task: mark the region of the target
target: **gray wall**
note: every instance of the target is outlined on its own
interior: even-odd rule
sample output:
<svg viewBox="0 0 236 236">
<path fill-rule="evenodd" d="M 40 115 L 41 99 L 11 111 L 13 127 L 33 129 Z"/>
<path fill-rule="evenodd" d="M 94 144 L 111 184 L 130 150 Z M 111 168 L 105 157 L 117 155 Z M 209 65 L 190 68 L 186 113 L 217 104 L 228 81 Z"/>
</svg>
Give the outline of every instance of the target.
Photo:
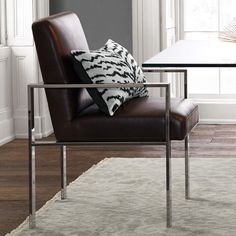
<svg viewBox="0 0 236 236">
<path fill-rule="evenodd" d="M 53 14 L 67 10 L 73 11 L 78 14 L 86 35 L 90 49 L 97 49 L 103 46 L 108 39 L 110 38 L 124 46 L 132 53 L 132 0 L 50 0 L 50 14 Z"/>
</svg>

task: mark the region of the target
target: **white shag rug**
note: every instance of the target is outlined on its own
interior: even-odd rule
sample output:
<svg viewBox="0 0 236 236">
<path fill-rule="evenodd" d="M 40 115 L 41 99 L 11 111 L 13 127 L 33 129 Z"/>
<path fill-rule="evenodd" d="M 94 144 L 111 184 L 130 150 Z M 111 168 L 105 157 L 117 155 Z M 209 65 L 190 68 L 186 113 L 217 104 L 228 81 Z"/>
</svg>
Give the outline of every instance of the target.
<svg viewBox="0 0 236 236">
<path fill-rule="evenodd" d="M 185 201 L 184 196 L 184 159 L 172 159 L 173 179 L 173 226 L 170 230 L 166 228 L 165 189 L 165 159 L 135 158 L 110 158 L 103 161 L 89 170 L 68 186 L 68 200 L 60 201 L 60 194 L 58 194 L 37 212 L 37 229 L 29 230 L 27 220 L 9 235 L 26 236 L 30 235 L 41 236 L 76 236 L 147 236 L 191 236 L 195 235 L 208 236 L 231 236 L 236 235 L 236 159 L 225 159 L 195 158 L 191 159 L 191 200 Z"/>
</svg>

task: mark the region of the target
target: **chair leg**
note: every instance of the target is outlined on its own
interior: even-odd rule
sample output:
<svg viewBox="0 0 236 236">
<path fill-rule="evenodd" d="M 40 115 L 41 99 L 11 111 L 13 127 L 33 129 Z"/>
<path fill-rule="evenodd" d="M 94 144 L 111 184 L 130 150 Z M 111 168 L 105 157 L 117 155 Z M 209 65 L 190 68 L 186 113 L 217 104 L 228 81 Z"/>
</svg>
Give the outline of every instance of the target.
<svg viewBox="0 0 236 236">
<path fill-rule="evenodd" d="M 189 175 L 189 137 L 188 134 L 185 138 L 185 199 L 190 199 L 190 190 Z"/>
<path fill-rule="evenodd" d="M 29 150 L 29 228 L 33 229 L 36 225 L 36 198 L 35 179 L 35 147 L 30 145 Z"/>
<path fill-rule="evenodd" d="M 67 181 L 66 164 L 66 146 L 62 146 L 60 147 L 61 149 L 61 198 L 62 200 L 67 198 L 67 191 L 66 187 L 67 185 Z"/>
<path fill-rule="evenodd" d="M 167 218 L 167 228 L 170 228 L 172 225 L 172 195 L 171 178 L 171 141 L 168 141 L 166 145 L 166 200 Z"/>
</svg>

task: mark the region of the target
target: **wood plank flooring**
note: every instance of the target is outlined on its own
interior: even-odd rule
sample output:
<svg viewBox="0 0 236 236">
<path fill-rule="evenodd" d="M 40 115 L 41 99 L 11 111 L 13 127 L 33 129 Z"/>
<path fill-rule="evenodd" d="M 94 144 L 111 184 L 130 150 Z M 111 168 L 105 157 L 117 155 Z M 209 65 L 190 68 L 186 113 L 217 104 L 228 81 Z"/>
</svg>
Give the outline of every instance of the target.
<svg viewBox="0 0 236 236">
<path fill-rule="evenodd" d="M 27 170 L 28 166 L 27 147 L 27 140 L 15 140 L 5 145 L 0 147 L 0 235 L 4 235 L 18 226 L 28 215 L 28 189 Z M 68 181 L 71 182 L 93 165 L 97 163 L 106 157 L 149 157 L 156 158 L 163 157 L 165 153 L 165 149 L 160 146 L 117 146 L 105 147 L 68 147 Z M 199 157 L 221 158 L 236 157 L 236 125 L 199 125 L 190 136 L 190 154 L 192 158 Z M 59 174 L 59 152 L 58 148 L 52 147 L 38 147 L 36 150 L 37 179 L 37 208 L 41 207 L 48 200 L 59 190 L 60 183 Z M 183 153 L 184 147 L 183 142 L 173 142 L 172 149 L 172 157 L 183 157 Z"/>
</svg>

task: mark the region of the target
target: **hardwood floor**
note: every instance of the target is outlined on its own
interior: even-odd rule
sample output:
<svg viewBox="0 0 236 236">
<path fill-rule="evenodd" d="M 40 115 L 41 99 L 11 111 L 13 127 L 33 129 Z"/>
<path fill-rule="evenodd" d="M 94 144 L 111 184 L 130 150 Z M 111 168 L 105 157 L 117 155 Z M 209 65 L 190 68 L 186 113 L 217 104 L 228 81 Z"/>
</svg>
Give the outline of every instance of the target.
<svg viewBox="0 0 236 236">
<path fill-rule="evenodd" d="M 0 147 L 0 235 L 4 235 L 8 232 L 17 227 L 28 215 L 28 189 L 27 170 L 28 166 L 27 153 L 27 140 L 15 140 L 5 145 Z M 106 157 L 151 157 L 156 158 L 163 157 L 165 149 L 160 146 L 118 146 L 106 147 L 68 147 L 68 181 L 71 182 L 86 170 Z M 190 153 L 191 157 L 210 157 L 219 158 L 236 157 L 236 125 L 199 125 L 190 136 Z M 37 197 L 37 208 L 41 207 L 48 200 L 59 190 L 60 183 L 59 174 L 59 152 L 58 148 L 52 147 L 39 147 L 36 149 Z M 183 157 L 183 151 L 184 149 L 183 142 L 173 142 L 172 149 L 172 157 Z"/>
</svg>

